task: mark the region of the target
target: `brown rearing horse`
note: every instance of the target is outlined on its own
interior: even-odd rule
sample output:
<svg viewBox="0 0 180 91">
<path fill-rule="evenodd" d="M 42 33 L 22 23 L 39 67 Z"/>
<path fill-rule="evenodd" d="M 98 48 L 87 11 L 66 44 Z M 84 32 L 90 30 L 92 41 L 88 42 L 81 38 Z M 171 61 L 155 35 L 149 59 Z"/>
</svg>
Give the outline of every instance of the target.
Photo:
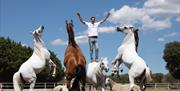
<svg viewBox="0 0 180 91">
<path fill-rule="evenodd" d="M 86 75 L 86 61 L 84 56 L 80 48 L 77 44 L 74 38 L 73 23 L 71 19 L 71 22 L 68 22 L 66 19 L 66 26 L 69 40 L 68 38 L 68 45 L 65 52 L 64 63 L 64 65 L 66 68 L 65 74 L 67 83 L 67 87 L 69 90 L 76 91 L 80 91 L 80 86 L 79 84 L 81 81 L 82 85 L 82 91 L 85 91 Z M 71 80 L 73 79 L 75 80 L 73 82 L 71 87 Z"/>
</svg>

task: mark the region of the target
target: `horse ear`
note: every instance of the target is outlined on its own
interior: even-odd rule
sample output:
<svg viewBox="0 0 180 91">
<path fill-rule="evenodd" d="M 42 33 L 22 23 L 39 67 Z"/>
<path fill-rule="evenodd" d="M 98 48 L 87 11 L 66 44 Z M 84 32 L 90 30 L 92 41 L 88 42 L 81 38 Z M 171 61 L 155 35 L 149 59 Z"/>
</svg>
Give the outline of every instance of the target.
<svg viewBox="0 0 180 91">
<path fill-rule="evenodd" d="M 101 56 L 100 61 L 103 61 L 103 57 L 102 58 Z"/>
<path fill-rule="evenodd" d="M 41 29 L 44 30 L 44 26 L 42 25 L 40 25 Z"/>
<path fill-rule="evenodd" d="M 73 24 L 73 20 L 71 18 L 71 23 L 73 27 L 74 25 Z"/>
<path fill-rule="evenodd" d="M 68 20 L 64 21 L 67 23 L 65 24 L 68 24 Z"/>
<path fill-rule="evenodd" d="M 71 23 L 73 23 L 73 20 L 71 18 Z"/>
<path fill-rule="evenodd" d="M 137 32 L 140 30 L 135 28 L 134 31 Z"/>
</svg>

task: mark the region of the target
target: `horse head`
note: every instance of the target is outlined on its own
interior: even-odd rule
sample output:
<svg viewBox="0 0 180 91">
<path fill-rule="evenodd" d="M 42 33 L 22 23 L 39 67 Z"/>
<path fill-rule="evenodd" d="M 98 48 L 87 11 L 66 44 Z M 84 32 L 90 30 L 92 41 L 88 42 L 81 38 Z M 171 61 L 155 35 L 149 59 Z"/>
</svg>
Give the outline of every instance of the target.
<svg viewBox="0 0 180 91">
<path fill-rule="evenodd" d="M 122 27 L 117 27 L 116 31 L 117 29 L 118 33 L 119 31 L 125 33 L 126 34 L 130 34 L 134 35 L 135 42 L 136 52 L 137 52 L 138 45 L 139 41 L 139 38 L 138 33 L 139 29 L 135 28 L 131 25 L 126 25 Z"/>
<path fill-rule="evenodd" d="M 105 70 L 103 71 L 107 72 L 109 71 L 108 62 L 108 58 L 106 56 L 104 59 L 103 57 L 100 61 L 100 66 L 101 70 Z"/>
<path fill-rule="evenodd" d="M 119 76 L 119 68 L 118 64 L 119 66 L 119 61 L 113 61 L 112 64 L 112 71 L 111 75 L 113 76 L 116 75 L 114 76 Z M 120 72 L 123 72 L 123 69 L 121 69 Z"/>
<path fill-rule="evenodd" d="M 69 35 L 72 31 L 73 33 L 73 25 L 74 27 L 73 23 L 72 19 L 69 23 L 68 20 L 66 20 L 66 28 Z"/>
<path fill-rule="evenodd" d="M 105 85 L 109 85 L 110 78 L 106 78 L 105 83 Z"/>
<path fill-rule="evenodd" d="M 112 71 L 111 75 L 114 76 L 114 75 L 118 76 L 119 74 L 119 70 L 118 66 L 112 63 Z"/>
<path fill-rule="evenodd" d="M 131 25 L 124 25 L 126 26 L 119 27 L 118 26 L 116 30 L 119 32 L 123 32 L 127 34 L 135 31 L 137 31 L 139 30 L 135 28 Z"/>
<path fill-rule="evenodd" d="M 37 29 L 32 32 L 32 34 L 34 38 L 36 41 L 40 41 L 40 39 L 44 29 L 44 26 L 42 25 L 40 25 Z"/>
<path fill-rule="evenodd" d="M 73 23 L 72 19 L 69 23 L 66 19 L 66 27 L 69 39 L 69 43 L 76 44 L 74 38 L 73 24 Z"/>
</svg>

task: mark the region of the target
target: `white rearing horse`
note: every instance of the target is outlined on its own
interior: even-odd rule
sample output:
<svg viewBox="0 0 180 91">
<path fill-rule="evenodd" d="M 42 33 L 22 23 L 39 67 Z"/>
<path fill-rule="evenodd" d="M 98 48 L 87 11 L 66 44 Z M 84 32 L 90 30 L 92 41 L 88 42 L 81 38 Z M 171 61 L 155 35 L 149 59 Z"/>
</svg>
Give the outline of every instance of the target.
<svg viewBox="0 0 180 91">
<path fill-rule="evenodd" d="M 115 58 L 113 62 L 112 63 L 112 75 L 116 74 L 117 76 L 119 72 L 119 68 L 123 62 L 129 69 L 129 73 L 128 71 L 130 86 L 129 90 L 133 87 L 134 83 L 134 80 L 137 79 L 139 81 L 141 89 L 141 91 L 144 91 L 145 89 L 145 82 L 150 81 L 152 80 L 150 74 L 150 70 L 147 66 L 144 60 L 137 54 L 138 40 L 138 29 L 136 29 L 131 26 L 126 26 L 122 27 L 117 27 L 117 31 L 119 31 L 125 33 L 125 37 L 121 45 L 118 49 L 118 53 Z"/>
<path fill-rule="evenodd" d="M 97 91 L 101 90 L 99 91 L 104 91 L 105 83 L 106 76 L 106 72 L 110 71 L 109 70 L 108 63 L 108 59 L 107 57 L 102 59 L 98 62 L 94 61 L 88 64 L 87 67 L 87 71 L 86 75 L 87 79 L 88 82 L 93 85 L 94 91 L 99 90 Z M 91 86 L 90 89 L 88 90 L 91 90 Z"/>
<path fill-rule="evenodd" d="M 56 70 L 56 66 L 50 58 L 50 53 L 47 48 L 46 48 L 42 39 L 41 40 L 41 35 L 44 29 L 43 25 L 42 27 L 41 25 L 39 28 L 32 32 L 32 34 L 34 38 L 34 50 L 32 56 L 25 62 L 21 65 L 18 71 L 19 72 L 16 72 L 13 76 L 13 82 L 14 90 L 17 91 L 22 91 L 23 89 L 23 84 L 24 86 L 25 82 L 30 83 L 30 91 L 33 91 L 33 89 L 35 85 L 36 79 L 37 79 L 36 74 L 40 73 L 45 67 L 46 64 L 49 64 L 49 66 L 54 68 L 53 71 L 53 76 L 55 76 Z"/>
</svg>

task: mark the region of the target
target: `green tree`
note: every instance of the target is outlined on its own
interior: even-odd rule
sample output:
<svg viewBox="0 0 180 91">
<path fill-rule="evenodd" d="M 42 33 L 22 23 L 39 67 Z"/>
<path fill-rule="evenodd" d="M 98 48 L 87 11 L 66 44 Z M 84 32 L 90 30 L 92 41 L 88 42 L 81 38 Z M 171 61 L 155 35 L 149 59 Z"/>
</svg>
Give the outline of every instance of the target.
<svg viewBox="0 0 180 91">
<path fill-rule="evenodd" d="M 165 75 L 164 76 L 162 80 L 162 82 L 167 83 L 177 83 L 179 81 L 173 77 L 170 73 L 168 73 Z"/>
<path fill-rule="evenodd" d="M 0 82 L 11 82 L 12 80 L 13 74 L 18 71 L 19 68 L 21 64 L 27 60 L 32 54 L 33 50 L 30 47 L 22 46 L 21 42 L 17 43 L 9 38 L 0 37 Z M 51 70 L 49 70 L 48 66 L 39 74 L 37 75 L 38 77 L 37 81 L 45 82 L 48 81 L 58 81 L 62 79 L 64 75 L 64 73 L 60 61 L 53 52 L 50 51 L 51 55 L 51 58 L 56 65 L 57 65 L 57 69 L 56 70 L 57 73 L 54 79 L 50 74 Z"/>
<path fill-rule="evenodd" d="M 109 76 L 111 79 L 118 83 L 129 83 L 129 81 L 128 74 L 122 74 L 119 76 Z"/>
<path fill-rule="evenodd" d="M 162 73 L 154 73 L 153 75 L 152 73 L 152 78 L 154 83 L 161 83 L 164 76 Z"/>
<path fill-rule="evenodd" d="M 173 77 L 177 79 L 180 79 L 180 42 L 175 41 L 173 42 L 167 43 L 165 46 L 163 58 L 167 64 L 166 63 L 166 67 L 169 71 L 171 75 L 172 74 Z"/>
</svg>

